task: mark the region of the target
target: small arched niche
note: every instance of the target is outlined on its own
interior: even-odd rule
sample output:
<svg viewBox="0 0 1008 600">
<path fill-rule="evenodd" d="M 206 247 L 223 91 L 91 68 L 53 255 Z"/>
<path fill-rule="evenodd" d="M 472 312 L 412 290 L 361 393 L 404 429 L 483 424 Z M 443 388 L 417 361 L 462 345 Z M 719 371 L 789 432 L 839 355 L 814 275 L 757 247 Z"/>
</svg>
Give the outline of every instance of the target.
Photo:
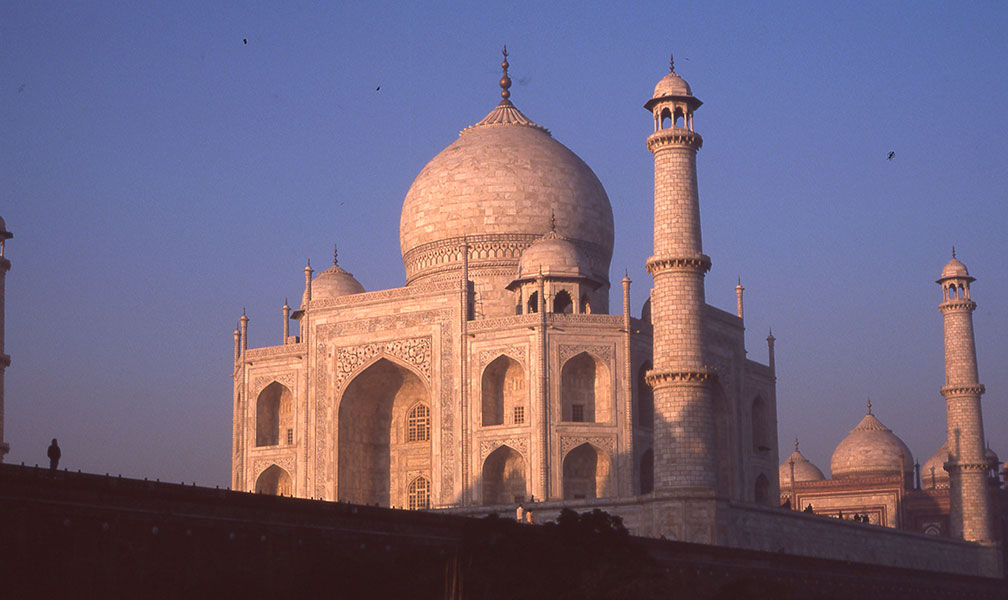
<svg viewBox="0 0 1008 600">
<path fill-rule="evenodd" d="M 573 449 L 564 457 L 562 469 L 563 475 L 563 499 L 586 499 L 601 498 L 611 496 L 613 492 L 611 462 L 607 454 L 598 448 L 587 442 Z"/>
<path fill-rule="evenodd" d="M 653 431 L 654 425 L 654 397 L 652 387 L 647 383 L 646 378 L 647 373 L 652 369 L 652 363 L 649 360 L 642 365 L 638 371 L 637 382 L 637 408 L 636 423 L 638 428 L 647 431 Z"/>
<path fill-rule="evenodd" d="M 653 450 L 649 448 L 641 455 L 639 468 L 640 494 L 647 494 L 652 492 L 654 488 L 654 455 Z"/>
<path fill-rule="evenodd" d="M 290 389 L 278 382 L 274 381 L 265 388 L 258 396 L 256 402 L 256 446 L 265 446 L 278 445 L 282 441 L 286 443 L 289 431 L 291 438 L 293 433 L 293 396 Z"/>
<path fill-rule="evenodd" d="M 505 445 L 498 448 L 487 457 L 483 465 L 482 472 L 483 504 L 490 505 L 520 503 L 524 501 L 527 491 L 526 462 L 522 455 L 512 448 Z"/>
<path fill-rule="evenodd" d="M 255 486 L 256 493 L 274 495 L 279 495 L 290 496 L 292 492 L 291 478 L 288 472 L 284 469 L 274 464 L 263 471 L 257 479 Z"/>
<path fill-rule="evenodd" d="M 574 305 L 570 294 L 567 290 L 562 290 L 556 294 L 553 301 L 553 313 L 562 314 L 569 314 L 573 313 Z"/>
<path fill-rule="evenodd" d="M 519 363 L 510 357 L 501 354 L 484 369 L 481 383 L 482 407 L 482 426 L 510 424 L 524 425 L 526 419 L 525 408 L 527 395 L 524 369 Z"/>
<path fill-rule="evenodd" d="M 561 372 L 561 420 L 568 422 L 610 422 L 612 416 L 611 384 L 609 370 L 605 364 L 591 354 L 583 352 L 568 360 L 564 365 Z"/>
<path fill-rule="evenodd" d="M 765 475 L 761 473 L 756 479 L 754 487 L 754 498 L 756 503 L 765 505 L 769 503 L 770 496 L 769 495 L 769 481 Z"/>
<path fill-rule="evenodd" d="M 759 454 L 767 454 L 771 451 L 770 436 L 769 412 L 766 401 L 760 396 L 756 396 L 753 401 L 751 407 L 751 417 L 752 421 L 751 426 L 753 452 Z"/>
</svg>

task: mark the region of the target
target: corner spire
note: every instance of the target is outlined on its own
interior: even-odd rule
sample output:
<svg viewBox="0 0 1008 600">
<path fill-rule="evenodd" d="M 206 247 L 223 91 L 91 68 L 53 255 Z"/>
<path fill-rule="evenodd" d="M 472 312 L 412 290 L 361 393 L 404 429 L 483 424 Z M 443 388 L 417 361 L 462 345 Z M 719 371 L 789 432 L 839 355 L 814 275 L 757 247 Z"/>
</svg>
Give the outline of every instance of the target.
<svg viewBox="0 0 1008 600">
<path fill-rule="evenodd" d="M 501 64 L 503 74 L 499 84 L 502 89 L 501 95 L 505 102 L 509 99 L 510 95 L 509 89 L 512 85 L 512 81 L 509 77 L 508 72 L 509 64 L 507 60 L 508 54 L 507 49 L 505 44 L 502 50 L 503 60 Z"/>
</svg>

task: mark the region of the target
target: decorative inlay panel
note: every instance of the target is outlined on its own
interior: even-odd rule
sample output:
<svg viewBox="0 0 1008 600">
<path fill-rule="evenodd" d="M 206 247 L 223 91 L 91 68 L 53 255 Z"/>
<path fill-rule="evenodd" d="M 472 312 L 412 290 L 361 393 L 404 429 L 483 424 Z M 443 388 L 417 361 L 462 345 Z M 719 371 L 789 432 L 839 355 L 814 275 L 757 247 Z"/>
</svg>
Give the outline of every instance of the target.
<svg viewBox="0 0 1008 600">
<path fill-rule="evenodd" d="M 293 480 L 294 476 L 295 458 L 292 456 L 285 456 L 281 457 L 275 456 L 271 457 L 257 458 L 253 463 L 253 471 L 254 475 L 253 480 L 257 480 L 260 475 L 269 467 L 274 464 L 284 469 Z"/>
<path fill-rule="evenodd" d="M 569 451 L 585 443 L 588 443 L 608 453 L 611 459 L 615 453 L 616 443 L 615 436 L 562 436 L 560 439 L 560 448 L 561 460 L 566 456 Z"/>
<path fill-rule="evenodd" d="M 289 344 L 260 348 L 246 349 L 243 358 L 246 359 L 259 358 L 281 354 L 302 354 L 307 351 L 307 344 L 303 343 Z"/>
<path fill-rule="evenodd" d="M 255 378 L 251 387 L 251 397 L 258 397 L 259 393 L 270 384 L 275 381 L 287 387 L 293 394 L 295 386 L 296 373 L 292 372 L 280 373 L 282 374 L 260 376 Z"/>
<path fill-rule="evenodd" d="M 488 439 L 481 440 L 480 445 L 480 463 L 482 464 L 488 455 L 500 447 L 505 445 L 519 452 L 526 461 L 529 462 L 528 447 L 528 439 L 524 437 L 510 438 Z"/>
<path fill-rule="evenodd" d="M 501 355 L 505 355 L 515 360 L 520 364 L 525 365 L 526 350 L 526 346 L 508 346 L 504 348 L 495 350 L 484 350 L 479 353 L 479 365 L 480 369 L 488 363 Z"/>
<path fill-rule="evenodd" d="M 611 363 L 613 353 L 613 349 L 612 345 L 586 345 L 582 344 L 572 345 L 563 344 L 559 346 L 559 358 L 561 366 L 570 358 L 583 352 L 589 353 L 607 364 Z"/>
<path fill-rule="evenodd" d="M 335 386 L 338 391 L 350 376 L 361 366 L 379 354 L 386 354 L 396 357 L 417 368 L 429 385 L 431 374 L 431 340 L 430 336 L 420 337 L 354 346 L 336 348 L 335 367 Z"/>
</svg>

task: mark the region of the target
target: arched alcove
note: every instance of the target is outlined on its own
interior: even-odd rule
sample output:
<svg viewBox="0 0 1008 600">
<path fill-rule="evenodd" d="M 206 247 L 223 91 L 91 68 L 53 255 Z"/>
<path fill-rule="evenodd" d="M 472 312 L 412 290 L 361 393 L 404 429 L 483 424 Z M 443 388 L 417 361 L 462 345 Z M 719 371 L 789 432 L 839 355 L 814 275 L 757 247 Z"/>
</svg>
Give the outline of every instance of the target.
<svg viewBox="0 0 1008 600">
<path fill-rule="evenodd" d="M 256 401 L 256 446 L 264 446 L 277 445 L 282 442 L 287 443 L 287 433 L 293 430 L 293 396 L 290 389 L 278 382 L 274 381 L 261 391 Z"/>
<path fill-rule="evenodd" d="M 553 313 L 562 314 L 568 314 L 573 313 L 573 302 L 569 292 L 565 290 L 561 290 L 554 296 L 553 303 Z"/>
<path fill-rule="evenodd" d="M 527 493 L 526 461 L 517 451 L 505 445 L 498 448 L 485 459 L 482 470 L 483 504 L 487 505 L 519 503 L 523 501 Z"/>
<path fill-rule="evenodd" d="M 641 456 L 639 469 L 640 489 L 640 494 L 646 494 L 652 492 L 654 488 L 654 455 L 653 450 L 649 448 Z"/>
<path fill-rule="evenodd" d="M 527 303 L 527 313 L 538 313 L 538 292 L 534 292 L 530 294 Z"/>
<path fill-rule="evenodd" d="M 564 457 L 562 469 L 563 475 L 563 499 L 587 499 L 607 497 L 613 494 L 611 462 L 607 454 L 589 443 L 585 443 L 573 449 Z"/>
<path fill-rule="evenodd" d="M 765 505 L 769 504 L 769 481 L 765 475 L 761 473 L 756 479 L 754 487 L 754 497 L 756 503 Z"/>
<path fill-rule="evenodd" d="M 481 383 L 482 425 L 487 426 L 507 424 L 523 424 L 526 418 L 525 409 L 527 394 L 524 369 L 516 360 L 502 354 L 489 364 L 484 370 Z"/>
<path fill-rule="evenodd" d="M 751 424 L 753 451 L 758 454 L 767 454 L 771 451 L 770 430 L 770 419 L 768 407 L 766 401 L 760 396 L 756 396 L 751 405 Z"/>
<path fill-rule="evenodd" d="M 647 361 L 639 368 L 637 376 L 637 404 L 636 425 L 641 429 L 648 431 L 653 431 L 654 425 L 654 397 L 652 387 L 647 383 L 646 378 L 647 373 L 653 368 L 651 362 Z"/>
<path fill-rule="evenodd" d="M 426 439 L 410 440 L 409 411 L 416 411 L 418 406 L 429 407 L 429 393 L 423 381 L 409 369 L 386 358 L 381 358 L 362 371 L 347 385 L 338 406 L 337 493 L 339 500 L 360 504 L 396 505 L 401 506 L 407 503 L 407 472 L 424 471 L 429 475 L 431 462 L 429 432 Z"/>
<path fill-rule="evenodd" d="M 581 295 L 580 302 L 580 313 L 585 314 L 592 314 L 592 309 L 590 299 L 587 293 Z"/>
<path fill-rule="evenodd" d="M 255 489 L 256 493 L 275 495 L 283 495 L 288 496 L 292 495 L 292 487 L 291 478 L 288 472 L 284 469 L 274 464 L 263 471 L 256 480 Z"/>
<path fill-rule="evenodd" d="M 561 420 L 569 422 L 609 422 L 611 418 L 611 387 L 609 371 L 606 365 L 589 353 L 583 352 L 564 362 L 561 373 Z"/>
</svg>

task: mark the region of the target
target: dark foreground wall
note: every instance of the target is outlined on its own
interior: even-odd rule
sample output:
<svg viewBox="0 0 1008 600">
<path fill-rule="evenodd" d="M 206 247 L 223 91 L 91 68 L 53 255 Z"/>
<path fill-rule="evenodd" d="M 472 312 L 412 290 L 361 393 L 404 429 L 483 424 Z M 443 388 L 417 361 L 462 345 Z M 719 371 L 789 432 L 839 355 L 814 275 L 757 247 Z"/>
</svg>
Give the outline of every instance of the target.
<svg viewBox="0 0 1008 600">
<path fill-rule="evenodd" d="M 0 598 L 71 597 L 219 597 L 430 598 L 833 598 L 884 599 L 972 598 L 1008 599 L 1006 581 L 967 577 L 631 537 L 604 514 L 569 515 L 557 525 L 523 526 L 506 519 L 476 519 L 298 499 L 273 497 L 181 485 L 60 472 L 53 478 L 43 469 L 0 464 Z"/>
</svg>

